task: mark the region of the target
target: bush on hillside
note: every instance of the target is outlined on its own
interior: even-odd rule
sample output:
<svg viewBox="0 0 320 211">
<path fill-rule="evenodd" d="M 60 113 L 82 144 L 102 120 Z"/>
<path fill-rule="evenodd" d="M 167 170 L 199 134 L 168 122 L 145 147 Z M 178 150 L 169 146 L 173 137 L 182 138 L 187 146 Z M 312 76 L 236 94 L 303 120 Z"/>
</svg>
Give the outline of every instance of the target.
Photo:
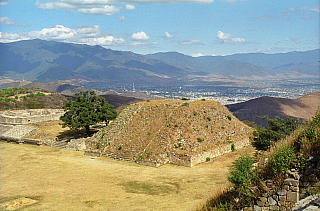
<svg viewBox="0 0 320 211">
<path fill-rule="evenodd" d="M 280 179 L 284 178 L 285 173 L 291 168 L 292 161 L 294 161 L 295 157 L 295 151 L 293 147 L 291 146 L 283 146 L 279 148 L 271 155 L 267 167 L 267 171 L 266 173 L 273 179 L 275 179 L 275 181 L 279 181 Z"/>
<path fill-rule="evenodd" d="M 252 166 L 254 162 L 253 158 L 248 154 L 243 154 L 245 155 L 241 155 L 239 159 L 236 161 L 234 165 L 231 169 L 229 173 L 228 180 L 233 184 L 236 189 L 241 189 L 248 185 L 250 183 L 252 176 Z"/>
<path fill-rule="evenodd" d="M 248 155 L 240 157 L 231 168 L 228 179 L 233 184 L 233 188 L 229 188 L 225 191 L 220 193 L 215 197 L 208 200 L 205 205 L 197 210 L 240 210 L 253 203 L 254 197 L 259 197 L 262 192 L 267 191 L 267 189 L 263 181 L 271 179 L 280 186 L 283 182 L 285 174 L 292 168 L 300 168 L 300 172 L 304 172 L 303 169 L 306 166 L 318 166 L 320 161 L 320 112 L 319 110 L 313 118 L 313 119 L 303 124 L 302 127 L 295 131 L 291 136 L 279 141 L 277 145 L 268 152 L 261 152 L 263 158 L 256 169 L 252 170 L 252 159 Z M 310 191 L 311 195 L 320 191 L 320 188 L 315 187 L 315 191 Z M 265 158 L 269 158 L 267 163 L 265 166 Z"/>
<path fill-rule="evenodd" d="M 267 119 L 268 126 L 265 128 L 261 127 L 257 127 L 254 132 L 254 136 L 255 136 L 252 144 L 256 149 L 261 150 L 268 150 L 270 146 L 279 140 L 286 137 L 288 135 L 293 132 L 297 128 L 299 124 L 298 120 L 290 118 L 289 117 L 285 118 L 276 117 L 275 119 L 271 119 L 267 116 L 260 116 L 260 118 Z"/>
</svg>

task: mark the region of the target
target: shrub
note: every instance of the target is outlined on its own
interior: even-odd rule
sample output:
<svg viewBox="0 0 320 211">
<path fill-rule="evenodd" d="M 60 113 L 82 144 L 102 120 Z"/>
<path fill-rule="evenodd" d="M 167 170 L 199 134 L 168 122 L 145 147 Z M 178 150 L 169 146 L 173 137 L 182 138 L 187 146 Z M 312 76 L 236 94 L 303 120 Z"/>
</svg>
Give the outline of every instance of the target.
<svg viewBox="0 0 320 211">
<path fill-rule="evenodd" d="M 187 101 L 186 101 L 181 105 L 184 106 L 189 106 L 189 102 Z"/>
<path fill-rule="evenodd" d="M 231 147 L 231 151 L 234 152 L 236 150 L 235 147 L 234 143 L 232 143 Z"/>
<path fill-rule="evenodd" d="M 206 162 L 208 162 L 212 159 L 209 157 L 208 157 L 206 158 Z"/>
<path fill-rule="evenodd" d="M 227 117 L 230 122 L 232 119 L 232 117 L 228 115 Z"/>
<path fill-rule="evenodd" d="M 197 138 L 198 143 L 199 142 L 203 142 L 204 140 L 205 139 Z"/>
<path fill-rule="evenodd" d="M 254 132 L 254 136 L 255 136 L 252 144 L 256 149 L 261 150 L 268 150 L 271 144 L 283 138 L 284 138 L 296 129 L 297 129 L 299 123 L 298 120 L 286 117 L 285 119 L 278 117 L 274 118 L 276 119 L 271 119 L 267 116 L 259 116 L 259 118 L 267 119 L 268 127 L 264 128 L 260 127 L 257 127 Z"/>
<path fill-rule="evenodd" d="M 271 177 L 274 179 L 279 179 L 284 176 L 285 173 L 290 169 L 290 165 L 293 160 L 294 160 L 295 156 L 295 152 L 293 147 L 291 146 L 283 146 L 279 148 L 271 155 L 271 157 L 268 162 L 267 167 L 270 172 Z"/>
<path fill-rule="evenodd" d="M 247 185 L 249 185 L 253 174 L 252 166 L 254 162 L 253 158 L 248 154 L 243 154 L 243 156 L 242 154 L 238 160 L 237 159 L 234 165 L 231 169 L 229 173 L 228 179 L 232 184 L 233 182 L 234 187 L 237 189 L 245 187 Z"/>
</svg>

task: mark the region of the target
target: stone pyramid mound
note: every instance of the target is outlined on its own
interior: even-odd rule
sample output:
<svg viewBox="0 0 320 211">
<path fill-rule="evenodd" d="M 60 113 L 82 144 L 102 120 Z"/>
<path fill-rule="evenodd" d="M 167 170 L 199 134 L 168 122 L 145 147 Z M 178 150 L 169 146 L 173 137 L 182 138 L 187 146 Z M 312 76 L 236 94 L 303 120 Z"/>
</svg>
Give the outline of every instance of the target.
<svg viewBox="0 0 320 211">
<path fill-rule="evenodd" d="M 199 163 L 206 161 L 206 159 L 215 157 L 230 152 L 232 148 L 238 149 L 249 144 L 249 140 L 252 133 L 252 129 L 235 118 L 232 114 L 226 107 L 215 101 L 202 100 L 194 101 L 170 100 L 156 100 L 151 102 L 146 101 L 131 105 L 121 111 L 117 119 L 115 120 L 92 137 L 87 143 L 92 151 L 97 151 L 103 156 L 132 161 L 146 165 L 157 166 L 167 163 L 173 163 L 190 167 Z"/>
</svg>

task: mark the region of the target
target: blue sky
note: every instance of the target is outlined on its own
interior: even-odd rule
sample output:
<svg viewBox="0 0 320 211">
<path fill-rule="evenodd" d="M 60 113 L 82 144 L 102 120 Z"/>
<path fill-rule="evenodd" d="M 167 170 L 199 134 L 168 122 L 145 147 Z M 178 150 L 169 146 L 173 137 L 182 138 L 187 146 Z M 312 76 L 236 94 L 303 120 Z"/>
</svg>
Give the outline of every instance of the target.
<svg viewBox="0 0 320 211">
<path fill-rule="evenodd" d="M 247 53 L 256 52 L 273 53 L 293 51 L 303 51 L 319 48 L 319 0 L 313 0 L 208 0 L 71 0 L 0 0 L 0 42 L 11 42 L 21 40 L 35 39 L 52 40 L 82 44 L 97 45 L 116 50 L 132 51 L 136 53 L 144 54 L 160 52 L 176 51 L 188 55 L 196 56 L 207 55 L 227 55 L 237 53 Z"/>
</svg>

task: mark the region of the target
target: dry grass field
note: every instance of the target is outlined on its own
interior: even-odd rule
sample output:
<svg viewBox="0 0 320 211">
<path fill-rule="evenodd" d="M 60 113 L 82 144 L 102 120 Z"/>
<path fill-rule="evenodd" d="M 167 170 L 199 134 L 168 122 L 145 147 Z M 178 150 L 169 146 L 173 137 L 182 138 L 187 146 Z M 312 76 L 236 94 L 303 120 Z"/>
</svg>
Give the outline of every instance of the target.
<svg viewBox="0 0 320 211">
<path fill-rule="evenodd" d="M 84 155 L 83 151 L 72 151 L 43 146 L 38 146 L 0 142 L 0 159 L 1 163 L 0 182 L 0 204 L 19 198 L 36 200 L 36 203 L 19 208 L 18 210 L 123 210 L 193 210 L 216 192 L 228 185 L 227 176 L 228 168 L 241 153 L 248 152 L 253 152 L 253 148 L 245 148 L 217 158 L 213 161 L 207 162 L 191 168 L 173 165 L 165 165 L 157 168 L 139 165 L 134 163 L 119 161 L 103 157 L 95 159 Z"/>
</svg>

